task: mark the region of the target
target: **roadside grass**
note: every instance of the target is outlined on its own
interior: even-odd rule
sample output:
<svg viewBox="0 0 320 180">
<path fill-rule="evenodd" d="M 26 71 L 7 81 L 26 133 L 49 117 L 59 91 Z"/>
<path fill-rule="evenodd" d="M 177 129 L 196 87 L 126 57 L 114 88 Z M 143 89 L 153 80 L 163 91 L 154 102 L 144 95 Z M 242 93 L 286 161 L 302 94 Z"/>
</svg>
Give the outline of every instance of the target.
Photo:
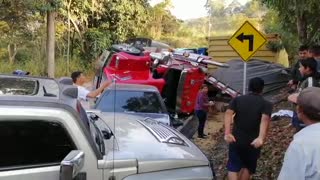
<svg viewBox="0 0 320 180">
<path fill-rule="evenodd" d="M 32 76 L 47 76 L 46 72 L 47 70 L 46 68 L 47 64 L 45 60 L 29 60 L 25 62 L 11 64 L 9 63 L 5 60 L 0 60 L 1 65 L 0 66 L 0 74 L 12 74 L 13 71 L 19 69 L 25 71 L 29 71 Z M 94 72 L 93 67 L 90 63 L 86 65 L 82 63 L 77 59 L 75 58 L 70 60 L 69 65 L 68 64 L 66 60 L 62 58 L 58 58 L 55 62 L 55 77 L 57 78 L 65 76 L 69 77 L 72 72 L 75 71 L 82 71 L 87 74 L 88 77 L 92 77 Z"/>
</svg>

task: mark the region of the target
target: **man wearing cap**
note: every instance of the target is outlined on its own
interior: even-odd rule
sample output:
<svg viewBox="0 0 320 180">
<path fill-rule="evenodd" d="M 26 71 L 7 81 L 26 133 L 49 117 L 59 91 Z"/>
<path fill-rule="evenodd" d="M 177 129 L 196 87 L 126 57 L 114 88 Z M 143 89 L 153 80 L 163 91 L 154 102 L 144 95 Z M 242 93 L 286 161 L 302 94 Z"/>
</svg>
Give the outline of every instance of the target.
<svg viewBox="0 0 320 180">
<path fill-rule="evenodd" d="M 288 97 L 288 100 L 298 105 L 296 108 L 298 115 L 299 119 L 303 121 L 306 125 L 306 127 L 293 136 L 294 138 L 286 152 L 283 165 L 279 176 L 277 180 L 300 180 L 304 179 L 315 180 L 320 180 L 320 122 L 320 88 L 314 87 L 308 87 L 298 94 L 293 94 Z"/>
</svg>

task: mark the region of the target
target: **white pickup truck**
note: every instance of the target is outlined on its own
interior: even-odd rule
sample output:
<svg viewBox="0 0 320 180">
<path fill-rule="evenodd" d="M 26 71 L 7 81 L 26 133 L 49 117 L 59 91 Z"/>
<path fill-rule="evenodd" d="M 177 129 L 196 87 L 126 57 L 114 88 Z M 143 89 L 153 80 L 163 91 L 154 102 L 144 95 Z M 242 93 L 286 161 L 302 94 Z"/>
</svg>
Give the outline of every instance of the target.
<svg viewBox="0 0 320 180">
<path fill-rule="evenodd" d="M 97 111 L 88 111 L 85 121 L 81 115 L 82 108 L 78 106 L 73 106 L 74 103 L 78 104 L 76 99 L 66 97 L 76 91 L 75 87 L 65 88 L 55 96 L 43 97 L 36 95 L 0 95 L 0 139 L 1 143 L 0 154 L 0 179 L 13 180 L 87 180 L 162 180 L 168 179 L 181 180 L 213 180 L 214 176 L 209 161 L 197 147 L 180 133 L 169 127 L 158 123 L 151 119 L 144 119 L 138 116 L 119 113 L 101 113 Z"/>
</svg>

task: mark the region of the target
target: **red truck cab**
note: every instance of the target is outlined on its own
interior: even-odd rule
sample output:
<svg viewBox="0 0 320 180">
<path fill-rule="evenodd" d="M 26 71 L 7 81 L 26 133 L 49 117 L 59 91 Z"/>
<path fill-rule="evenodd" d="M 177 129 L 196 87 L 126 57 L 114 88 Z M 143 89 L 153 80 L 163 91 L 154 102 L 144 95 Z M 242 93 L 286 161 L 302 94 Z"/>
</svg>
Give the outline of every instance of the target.
<svg viewBox="0 0 320 180">
<path fill-rule="evenodd" d="M 96 80 L 95 84 L 97 88 L 101 82 L 101 81 L 106 80 L 114 80 L 118 83 L 135 84 L 139 84 L 152 85 L 158 88 L 159 91 L 161 92 L 164 86 L 165 82 L 163 79 L 154 79 L 150 70 L 151 59 L 149 55 L 145 54 L 140 54 L 136 55 L 134 54 L 130 54 L 126 52 L 117 52 L 105 50 L 99 58 L 100 64 L 97 70 L 96 76 Z"/>
<path fill-rule="evenodd" d="M 152 53 L 146 53 L 132 46 L 122 45 L 115 45 L 109 50 L 105 50 L 98 59 L 99 65 L 96 72 L 95 84 L 98 88 L 102 80 L 113 80 L 117 83 L 140 84 L 151 85 L 157 87 L 163 98 L 168 110 L 171 114 L 188 115 L 193 113 L 198 92 L 201 86 L 205 82 L 206 76 L 206 70 L 207 64 L 222 65 L 215 62 L 211 62 L 210 57 L 192 54 L 187 56 L 185 54 L 177 53 L 166 56 L 166 62 L 155 66 L 155 59 Z"/>
</svg>

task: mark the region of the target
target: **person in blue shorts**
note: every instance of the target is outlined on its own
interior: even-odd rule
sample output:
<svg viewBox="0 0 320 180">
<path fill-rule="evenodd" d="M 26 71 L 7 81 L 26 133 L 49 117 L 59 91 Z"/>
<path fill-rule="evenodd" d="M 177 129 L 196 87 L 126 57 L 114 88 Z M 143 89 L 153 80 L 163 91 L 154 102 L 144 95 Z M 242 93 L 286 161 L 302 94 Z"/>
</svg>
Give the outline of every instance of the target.
<svg viewBox="0 0 320 180">
<path fill-rule="evenodd" d="M 250 179 L 250 176 L 255 173 L 258 159 L 260 155 L 261 146 L 264 144 L 271 117 L 272 109 L 272 104 L 264 99 L 261 95 L 264 87 L 264 81 L 260 78 L 254 78 L 249 81 L 249 93 L 235 98 L 231 101 L 225 115 L 225 141 L 229 144 L 228 163 L 227 162 L 228 176 L 228 180 L 236 180 L 240 179 L 243 180 Z M 233 121 L 233 127 L 231 132 L 232 119 Z"/>
</svg>

